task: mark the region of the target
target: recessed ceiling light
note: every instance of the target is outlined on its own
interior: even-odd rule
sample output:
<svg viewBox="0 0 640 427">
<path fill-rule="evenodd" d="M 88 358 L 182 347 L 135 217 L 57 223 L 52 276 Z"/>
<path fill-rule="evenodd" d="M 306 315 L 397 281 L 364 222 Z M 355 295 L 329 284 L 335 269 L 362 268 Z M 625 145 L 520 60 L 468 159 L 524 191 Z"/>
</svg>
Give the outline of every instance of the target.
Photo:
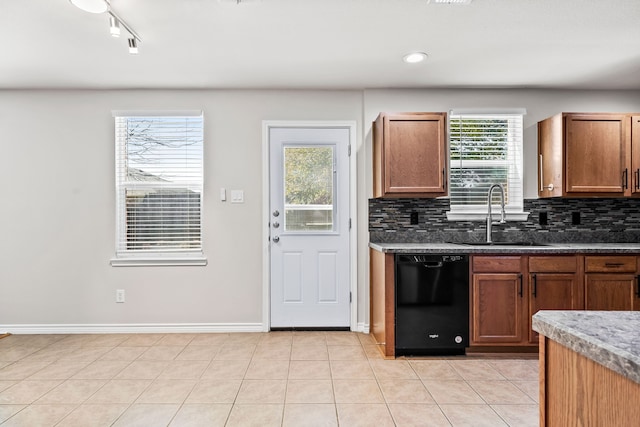
<svg viewBox="0 0 640 427">
<path fill-rule="evenodd" d="M 105 13 L 108 9 L 108 3 L 104 0 L 69 0 L 73 5 L 87 12 L 94 13 Z"/>
<path fill-rule="evenodd" d="M 408 54 L 403 57 L 403 61 L 407 63 L 418 63 L 423 61 L 427 58 L 427 54 L 423 52 L 413 52 Z"/>
</svg>

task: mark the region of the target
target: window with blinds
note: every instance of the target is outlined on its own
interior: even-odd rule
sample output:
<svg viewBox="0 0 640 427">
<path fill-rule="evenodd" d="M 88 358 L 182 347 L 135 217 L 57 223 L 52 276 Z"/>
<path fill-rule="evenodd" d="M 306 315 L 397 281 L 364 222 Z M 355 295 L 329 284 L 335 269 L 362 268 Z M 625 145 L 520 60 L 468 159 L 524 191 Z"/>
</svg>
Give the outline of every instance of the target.
<svg viewBox="0 0 640 427">
<path fill-rule="evenodd" d="M 191 255 L 202 255 L 202 229 L 201 225 L 203 178 L 203 115 L 199 112 L 185 115 L 158 115 L 114 114 L 115 119 L 116 153 L 117 257 L 139 256 L 144 257 L 187 257 Z"/>
<path fill-rule="evenodd" d="M 523 206 L 523 114 L 476 114 L 451 112 L 449 133 L 450 139 L 450 198 L 451 212 L 486 213 L 488 204 L 488 191 L 492 184 L 502 184 L 505 191 L 506 212 L 523 212 Z M 498 191 L 494 191 L 492 205 L 500 205 L 500 196 Z"/>
</svg>

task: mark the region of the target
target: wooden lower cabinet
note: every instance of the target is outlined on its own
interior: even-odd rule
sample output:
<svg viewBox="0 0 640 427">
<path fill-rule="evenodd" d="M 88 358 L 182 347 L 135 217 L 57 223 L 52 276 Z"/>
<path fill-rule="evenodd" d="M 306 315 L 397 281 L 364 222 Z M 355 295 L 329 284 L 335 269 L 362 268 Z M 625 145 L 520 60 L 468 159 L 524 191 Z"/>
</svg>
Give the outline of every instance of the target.
<svg viewBox="0 0 640 427">
<path fill-rule="evenodd" d="M 577 310 L 584 309 L 584 295 L 582 283 L 582 256 L 529 256 L 529 293 L 528 304 L 529 344 L 536 345 L 539 341 L 539 334 L 531 328 L 531 317 L 540 310 Z"/>
<path fill-rule="evenodd" d="M 470 257 L 470 346 L 480 350 L 492 347 L 520 347 L 527 351 L 538 346 L 538 334 L 531 329 L 531 317 L 540 310 L 640 310 L 640 257 L 633 255 L 529 255 L 474 255 Z M 370 331 L 385 357 L 395 357 L 395 257 L 393 253 L 386 253 L 370 249 Z"/>
<path fill-rule="evenodd" d="M 472 261 L 471 300 L 470 315 L 471 345 L 517 345 L 526 344 L 528 340 L 526 330 L 528 323 L 525 316 L 526 304 L 526 287 L 523 267 L 526 272 L 526 257 L 516 256 L 473 256 Z"/>
<path fill-rule="evenodd" d="M 370 248 L 370 332 L 385 357 L 394 357 L 395 353 L 395 258 L 393 253 L 384 253 Z"/>
<path fill-rule="evenodd" d="M 523 326 L 522 322 L 523 298 L 523 274 L 509 273 L 497 274 L 481 273 L 473 275 L 472 293 L 473 297 L 472 302 L 472 344 L 518 344 L 523 342 Z"/>
<path fill-rule="evenodd" d="M 638 297 L 637 282 L 637 276 L 629 274 L 586 274 L 585 281 L 586 305 L 586 310 L 620 310 L 625 311 L 636 310 L 640 310 L 640 298 Z"/>
<path fill-rule="evenodd" d="M 638 258 L 634 256 L 586 256 L 585 261 L 585 309 L 590 310 L 640 310 L 640 295 L 638 271 Z"/>
<path fill-rule="evenodd" d="M 538 345 L 538 335 L 531 327 L 531 318 L 538 310 L 559 310 L 584 309 L 584 296 L 582 278 L 582 257 L 577 255 L 559 256 L 554 255 L 546 256 L 473 256 L 472 261 L 471 300 L 471 346 L 504 346 L 533 347 Z"/>
</svg>

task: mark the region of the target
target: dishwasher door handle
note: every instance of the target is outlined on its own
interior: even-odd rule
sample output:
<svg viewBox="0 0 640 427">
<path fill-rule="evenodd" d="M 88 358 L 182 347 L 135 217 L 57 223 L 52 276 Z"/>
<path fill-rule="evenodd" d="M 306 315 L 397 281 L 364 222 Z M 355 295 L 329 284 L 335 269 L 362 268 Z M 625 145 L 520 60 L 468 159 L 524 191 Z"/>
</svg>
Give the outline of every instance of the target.
<svg viewBox="0 0 640 427">
<path fill-rule="evenodd" d="M 423 266 L 426 268 L 440 268 L 443 266 L 443 262 L 441 261 L 437 261 L 439 262 L 427 262 L 423 263 Z"/>
</svg>

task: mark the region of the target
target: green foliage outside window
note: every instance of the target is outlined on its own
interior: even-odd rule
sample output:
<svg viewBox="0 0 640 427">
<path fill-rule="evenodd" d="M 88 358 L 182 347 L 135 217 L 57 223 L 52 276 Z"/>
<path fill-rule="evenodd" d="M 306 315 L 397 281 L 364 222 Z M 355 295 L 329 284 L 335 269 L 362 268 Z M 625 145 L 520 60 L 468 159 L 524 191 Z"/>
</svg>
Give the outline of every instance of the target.
<svg viewBox="0 0 640 427">
<path fill-rule="evenodd" d="M 333 147 L 287 147 L 285 151 L 285 203 L 291 205 L 331 205 L 333 201 Z"/>
</svg>

